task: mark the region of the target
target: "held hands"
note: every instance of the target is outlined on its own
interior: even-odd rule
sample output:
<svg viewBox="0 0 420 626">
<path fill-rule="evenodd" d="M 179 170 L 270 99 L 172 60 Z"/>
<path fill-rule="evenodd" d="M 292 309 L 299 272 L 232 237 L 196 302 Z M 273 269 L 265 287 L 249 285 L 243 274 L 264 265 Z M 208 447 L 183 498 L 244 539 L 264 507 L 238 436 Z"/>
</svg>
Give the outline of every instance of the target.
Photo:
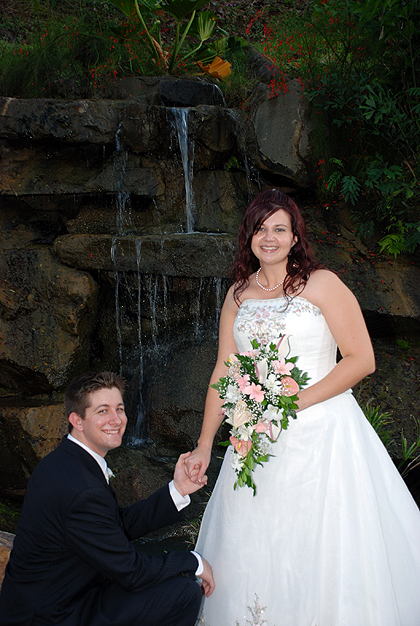
<svg viewBox="0 0 420 626">
<path fill-rule="evenodd" d="M 190 480 L 197 485 L 202 486 L 207 483 L 207 478 L 204 474 L 209 464 L 210 460 L 211 451 L 204 450 L 198 446 L 188 457 L 185 462 L 186 471 Z"/>
<path fill-rule="evenodd" d="M 175 467 L 174 476 L 174 486 L 182 496 L 188 495 L 194 493 L 207 484 L 207 476 L 203 475 L 200 482 L 190 479 L 186 466 L 186 462 L 191 455 L 191 451 L 186 453 L 181 454 Z"/>
</svg>

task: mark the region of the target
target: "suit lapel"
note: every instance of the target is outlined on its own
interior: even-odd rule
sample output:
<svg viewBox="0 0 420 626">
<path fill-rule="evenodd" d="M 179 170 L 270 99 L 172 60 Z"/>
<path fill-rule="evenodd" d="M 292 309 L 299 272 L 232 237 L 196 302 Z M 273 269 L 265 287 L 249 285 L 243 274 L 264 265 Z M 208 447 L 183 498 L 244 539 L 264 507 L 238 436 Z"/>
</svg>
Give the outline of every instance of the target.
<svg viewBox="0 0 420 626">
<path fill-rule="evenodd" d="M 86 450 L 77 444 L 71 441 L 65 435 L 60 444 L 60 446 L 64 451 L 77 457 L 86 467 L 90 472 L 100 479 L 103 484 L 108 488 L 110 487 L 107 481 L 101 468 L 98 463 L 93 456 L 89 454 Z"/>
</svg>

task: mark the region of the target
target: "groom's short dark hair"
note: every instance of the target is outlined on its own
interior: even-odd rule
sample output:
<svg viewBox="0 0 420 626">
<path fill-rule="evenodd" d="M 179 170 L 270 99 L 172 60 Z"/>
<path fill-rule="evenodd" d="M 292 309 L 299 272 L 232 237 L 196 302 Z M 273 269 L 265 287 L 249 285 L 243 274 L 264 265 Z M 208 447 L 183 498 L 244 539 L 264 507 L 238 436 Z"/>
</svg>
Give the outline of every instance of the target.
<svg viewBox="0 0 420 626">
<path fill-rule="evenodd" d="M 90 405 L 90 394 L 98 390 L 105 388 L 111 389 L 116 387 L 123 397 L 125 386 L 125 380 L 120 376 L 112 372 L 100 372 L 98 373 L 86 373 L 79 376 L 69 383 L 64 395 L 64 406 L 67 417 L 74 412 L 84 419 L 86 410 Z M 69 433 L 73 427 L 69 422 Z"/>
</svg>

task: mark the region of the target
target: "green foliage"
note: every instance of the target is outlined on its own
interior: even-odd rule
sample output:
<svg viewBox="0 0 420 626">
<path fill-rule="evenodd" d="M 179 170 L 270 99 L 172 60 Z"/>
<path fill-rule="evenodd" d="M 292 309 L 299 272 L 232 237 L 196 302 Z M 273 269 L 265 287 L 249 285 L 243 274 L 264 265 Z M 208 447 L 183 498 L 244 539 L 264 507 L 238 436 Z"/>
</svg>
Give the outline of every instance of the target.
<svg viewBox="0 0 420 626">
<path fill-rule="evenodd" d="M 381 407 L 373 406 L 369 401 L 365 407 L 364 412 L 366 417 L 378 435 L 385 447 L 389 450 L 394 442 L 392 434 L 388 427 L 391 422 L 391 417 L 390 413 L 382 411 Z"/>
<path fill-rule="evenodd" d="M 0 502 L 0 530 L 14 534 L 16 531 L 16 527 L 20 516 L 21 510 L 21 506 L 15 503 L 10 501 L 3 498 Z"/>
<path fill-rule="evenodd" d="M 409 472 L 420 465 L 420 420 L 415 420 L 416 424 L 417 434 L 416 439 L 409 445 L 403 431 L 401 431 L 401 445 L 402 459 L 399 464 L 398 468 L 403 478 L 406 477 Z"/>
<path fill-rule="evenodd" d="M 0 51 L 1 95 L 20 97 L 53 97 L 57 94 L 65 98 L 65 89 L 60 85 L 65 85 L 68 80 L 80 84 L 80 97 L 89 97 L 93 95 L 100 95 L 105 85 L 117 76 L 147 73 L 148 68 L 144 60 L 145 43 L 138 35 L 138 21 L 136 17 L 122 21 L 114 15 L 109 15 L 105 25 L 85 11 L 80 16 L 70 15 L 55 15 L 43 18 L 25 40 L 17 44 L 9 44 L 0 40 Z"/>
<path fill-rule="evenodd" d="M 373 427 L 384 445 L 392 456 L 395 456 L 395 440 L 388 426 L 391 422 L 391 416 L 388 412 L 384 412 L 379 406 L 372 406 L 369 401 L 365 407 L 364 412 L 366 417 Z M 400 451 L 397 453 L 400 458 L 397 467 L 403 478 L 416 467 L 420 465 L 420 420 L 415 420 L 417 432 L 415 440 L 410 445 L 402 430 L 400 433 Z"/>
<path fill-rule="evenodd" d="M 173 73 L 180 64 L 185 64 L 187 59 L 192 60 L 206 41 L 212 37 L 215 26 L 216 16 L 210 11 L 197 12 L 207 4 L 209 0 L 174 0 L 167 2 L 160 0 L 126 0 L 122 3 L 118 0 L 107 0 L 129 17 L 136 12 L 147 41 L 150 54 L 158 66 L 166 72 Z M 176 23 L 175 33 L 172 39 L 167 36 L 165 45 L 162 39 L 162 16 L 165 12 L 174 18 Z M 199 40 L 198 45 L 191 46 L 191 38 Z M 212 60 L 216 54 L 207 54 L 208 60 Z M 183 47 L 185 51 L 181 54 Z"/>
<path fill-rule="evenodd" d="M 196 60 L 208 64 L 220 50 L 227 50 L 235 40 L 222 31 L 222 37 L 216 38 L 216 19 L 211 11 L 200 10 L 208 0 L 175 0 L 169 3 L 158 0 L 118 0 L 111 4 L 112 0 L 50 0 L 47 4 L 31 0 L 25 0 L 30 8 L 31 22 L 25 23 L 25 28 L 13 20 L 0 18 L 0 27 L 16 32 L 15 41 L 0 37 L 0 94 L 12 97 L 67 97 L 66 89 L 80 97 L 104 96 L 116 77 L 197 71 Z"/>
<path fill-rule="evenodd" d="M 273 21 L 267 29 L 265 52 L 285 74 L 301 77 L 307 98 L 313 103 L 315 126 L 315 158 L 320 196 L 339 195 L 352 205 L 360 232 L 373 234 L 373 225 L 382 232 L 380 247 L 382 251 L 395 256 L 402 252 L 413 252 L 420 243 L 420 193 L 418 181 L 420 172 L 420 102 L 419 75 L 420 37 L 418 27 L 420 20 L 420 4 L 414 0 L 313 0 L 300 13 L 291 11 L 278 23 Z M 359 202 L 363 196 L 364 201 L 362 210 Z"/>
</svg>

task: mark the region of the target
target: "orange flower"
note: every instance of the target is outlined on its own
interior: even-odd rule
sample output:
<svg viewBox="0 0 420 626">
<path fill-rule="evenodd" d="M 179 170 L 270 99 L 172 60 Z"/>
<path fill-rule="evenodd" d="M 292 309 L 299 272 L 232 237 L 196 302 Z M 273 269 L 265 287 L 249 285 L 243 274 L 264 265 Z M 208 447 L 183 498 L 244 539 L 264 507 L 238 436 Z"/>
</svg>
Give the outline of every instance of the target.
<svg viewBox="0 0 420 626">
<path fill-rule="evenodd" d="M 217 56 L 216 56 L 212 63 L 204 66 L 202 62 L 198 60 L 198 65 L 204 72 L 208 73 L 212 76 L 223 80 L 228 77 L 231 73 L 231 64 Z"/>
</svg>

